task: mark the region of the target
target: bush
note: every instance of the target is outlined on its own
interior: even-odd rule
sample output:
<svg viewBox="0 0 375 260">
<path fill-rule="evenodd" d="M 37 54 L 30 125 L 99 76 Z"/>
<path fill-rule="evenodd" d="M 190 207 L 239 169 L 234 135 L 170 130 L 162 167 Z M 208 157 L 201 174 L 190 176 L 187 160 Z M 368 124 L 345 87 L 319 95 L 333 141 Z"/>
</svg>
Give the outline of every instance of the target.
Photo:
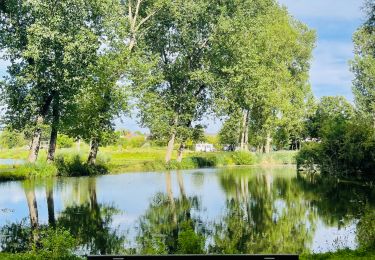
<svg viewBox="0 0 375 260">
<path fill-rule="evenodd" d="M 86 163 L 82 162 L 79 155 L 75 155 L 75 156 L 68 158 L 66 158 L 62 156 L 57 156 L 55 160 L 55 164 L 57 168 L 58 175 L 61 176 L 70 176 L 68 177 L 77 176 L 90 176 L 106 174 L 108 173 L 108 169 L 103 163 L 102 165 L 99 161 L 96 165 L 89 165 Z"/>
<path fill-rule="evenodd" d="M 253 155 L 249 152 L 241 151 L 235 151 L 232 156 L 234 164 L 239 165 L 250 165 L 254 163 L 254 159 Z"/>
<path fill-rule="evenodd" d="M 358 224 L 357 231 L 357 239 L 361 248 L 375 250 L 375 213 L 374 211 L 370 209 L 366 209 L 365 213 L 361 218 Z"/>
<path fill-rule="evenodd" d="M 315 172 L 317 164 L 318 164 L 321 151 L 321 148 L 319 143 L 308 143 L 304 144 L 299 152 L 296 157 L 297 169 L 302 170 L 306 170 L 309 172 Z"/>
<path fill-rule="evenodd" d="M 348 120 L 333 118 L 325 121 L 320 130 L 321 142 L 319 143 L 305 144 L 297 156 L 297 163 L 300 167 L 304 167 L 308 169 L 314 164 L 319 165 L 319 170 L 324 174 L 340 177 L 363 177 L 360 175 L 366 175 L 375 177 L 374 173 L 375 165 L 375 143 L 373 126 L 363 120 L 352 119 Z"/>
<path fill-rule="evenodd" d="M 138 148 L 142 147 L 145 143 L 146 142 L 145 137 L 144 135 L 138 135 L 140 136 L 136 136 L 129 138 L 120 138 L 118 142 L 123 148 Z"/>
<path fill-rule="evenodd" d="M 21 133 L 13 131 L 13 132 L 6 130 L 4 130 L 4 131 L 0 133 L 0 148 L 5 148 L 10 149 L 23 146 L 27 144 L 27 142 L 24 137 L 23 133 Z"/>
<path fill-rule="evenodd" d="M 57 140 L 57 146 L 60 148 L 71 148 L 73 146 L 74 142 L 74 140 L 70 137 L 66 135 L 58 135 Z"/>
<path fill-rule="evenodd" d="M 50 228 L 49 229 L 41 231 L 40 237 L 41 235 L 40 243 L 41 247 L 32 252 L 42 259 L 66 259 L 79 258 L 73 255 L 73 251 L 77 245 L 77 241 L 73 237 L 68 231 L 61 228 L 54 229 Z"/>
</svg>

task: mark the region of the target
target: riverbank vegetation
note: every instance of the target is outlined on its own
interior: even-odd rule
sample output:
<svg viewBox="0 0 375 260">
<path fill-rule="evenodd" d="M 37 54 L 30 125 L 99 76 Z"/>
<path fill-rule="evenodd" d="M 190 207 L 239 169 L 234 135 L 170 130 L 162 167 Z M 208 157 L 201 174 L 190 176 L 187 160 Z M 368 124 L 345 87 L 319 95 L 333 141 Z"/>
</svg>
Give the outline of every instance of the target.
<svg viewBox="0 0 375 260">
<path fill-rule="evenodd" d="M 267 154 L 259 153 L 253 153 L 241 151 L 233 152 L 198 152 L 186 150 L 185 158 L 180 162 L 177 161 L 177 152 L 173 153 L 170 163 L 165 163 L 164 159 L 165 151 L 164 147 L 130 148 L 125 149 L 115 146 L 102 147 L 100 152 L 98 153 L 96 165 L 90 165 L 85 162 L 85 156 L 89 149 L 88 145 L 82 144 L 79 152 L 76 147 L 58 149 L 54 163 L 45 163 L 46 151 L 41 150 L 40 157 L 36 163 L 14 164 L 3 165 L 0 169 L 0 180 L 4 181 L 38 177 L 63 176 L 90 176 L 111 173 L 136 172 L 147 171 L 155 171 L 179 169 L 192 169 L 212 167 L 229 167 L 234 166 L 257 165 L 269 166 L 276 165 L 295 165 L 295 160 L 296 152 L 292 151 L 278 151 Z M 22 148 L 12 150 L 0 150 L 0 157 L 14 159 L 17 153 L 17 159 L 26 160 L 28 151 Z"/>
<path fill-rule="evenodd" d="M 316 36 L 314 31 L 295 18 L 275 0 L 152 0 L 66 0 L 62 1 L 42 0 L 0 0 L 0 56 L 9 62 L 6 75 L 0 82 L 1 129 L 0 142 L 0 159 L 23 159 L 25 163 L 9 161 L 0 166 L 0 180 L 26 180 L 22 186 L 39 177 L 64 176 L 87 176 L 130 171 L 151 171 L 249 165 L 297 164 L 297 168 L 329 177 L 363 180 L 375 177 L 375 4 L 373 0 L 366 1 L 367 19 L 354 35 L 355 54 L 350 66 L 355 77 L 353 84 L 354 104 L 342 97 L 322 97 L 319 101 L 314 97 L 309 81 L 309 73 Z M 184 196 L 178 199 L 159 194 L 142 219 L 142 228 L 138 238 L 142 243 L 141 253 L 204 253 L 204 235 L 194 226 L 200 220 L 191 218 L 190 212 L 197 201 Z M 216 223 L 216 245 L 205 253 L 253 252 L 254 247 L 242 243 L 242 236 L 250 236 L 252 245 L 257 245 L 257 237 L 264 236 L 243 220 L 249 216 L 242 208 L 229 202 L 224 222 Z M 108 241 L 119 250 L 125 237 L 115 237 L 97 216 L 101 213 L 93 186 L 87 189 L 91 201 L 80 208 L 72 207 L 59 215 L 61 227 L 71 226 L 71 212 L 83 226 L 90 222 L 95 232 L 117 239 Z M 36 248 L 8 251 L 35 254 L 54 254 L 53 244 L 72 241 L 66 232 L 46 235 L 46 241 L 39 229 L 34 188 L 25 187 L 31 224 L 28 230 Z M 115 131 L 115 121 L 124 116 L 136 116 L 139 125 L 149 130 L 149 134 Z M 297 227 L 284 217 L 273 230 L 267 219 L 267 231 L 290 229 L 286 235 L 297 229 L 304 231 L 305 223 Z M 222 126 L 217 136 L 204 134 L 208 117 L 221 120 Z M 373 251 L 373 234 L 359 225 L 364 250 Z M 206 142 L 214 145 L 215 152 L 195 152 L 195 145 Z M 91 243 L 92 251 L 99 253 L 111 253 L 106 246 Z M 166 229 L 154 215 L 163 216 L 165 222 L 172 222 L 173 229 Z M 294 241 L 292 237 L 285 241 L 284 250 L 298 250 L 287 242 Z M 360 220 L 371 228 L 372 214 Z M 155 230 L 166 233 L 164 237 L 149 237 Z M 266 194 L 270 194 L 271 178 L 266 176 Z M 295 215 L 302 214 L 291 203 L 288 210 Z M 108 205 L 103 213 L 112 215 L 117 211 Z M 228 239 L 231 227 L 239 237 Z M 73 237 L 78 236 L 78 230 L 69 229 Z M 275 237 L 268 233 L 268 242 L 275 242 Z M 88 234 L 80 242 L 90 243 Z M 266 195 L 262 200 L 270 202 L 271 197 Z M 305 244 L 304 235 L 297 243 Z M 297 205 L 302 206 L 303 200 L 299 197 Z M 263 207 L 262 217 L 269 214 Z M 339 256 L 352 252 L 340 251 Z M 302 245 L 298 251 L 306 253 Z"/>
<path fill-rule="evenodd" d="M 90 144 L 85 156 L 85 168 L 96 169 L 98 152 L 110 143 L 115 135 L 113 123 L 115 119 L 136 109 L 139 123 L 150 130 L 149 139 L 167 148 L 162 159 L 146 164 L 140 168 L 188 168 L 205 166 L 251 164 L 250 154 L 246 155 L 251 147 L 259 152 L 268 153 L 275 149 L 297 149 L 303 134 L 303 120 L 312 97 L 308 79 L 311 55 L 315 40 L 315 33 L 302 23 L 294 18 L 274 0 L 252 0 L 240 2 L 203 0 L 175 1 L 121 1 L 111 0 L 81 1 L 71 0 L 48 5 L 38 0 L 19 4 L 17 0 L 10 0 L 0 6 L 1 26 L 4 32 L 0 35 L 0 49 L 10 64 L 7 77 L 1 82 L 1 92 L 5 113 L 3 120 L 5 128 L 0 144 L 7 148 L 14 148 L 17 142 L 29 147 L 27 162 L 37 165 L 41 146 L 47 150 L 46 161 L 52 165 L 73 164 L 64 168 L 64 172 L 78 168 L 78 159 L 58 158 L 57 147 L 67 147 L 77 140 Z M 212 156 L 191 156 L 188 146 L 205 140 L 203 120 L 208 116 L 215 116 L 227 122 L 219 138 L 222 146 L 244 151 L 227 156 L 223 154 Z M 78 7 L 73 10 L 66 7 L 72 4 Z"/>
<path fill-rule="evenodd" d="M 340 177 L 362 178 L 375 178 L 375 96 L 374 92 L 375 80 L 375 62 L 374 19 L 375 3 L 372 1 L 368 1 L 366 7 L 367 15 L 367 19 L 364 23 L 353 36 L 354 44 L 354 59 L 350 62 L 352 71 L 355 76 L 353 83 L 354 105 L 342 97 L 323 97 L 318 104 L 314 114 L 309 117 L 307 121 L 309 136 L 319 141 L 308 144 L 303 147 L 297 158 L 298 165 L 310 171 L 317 171 L 325 175 Z"/>
</svg>

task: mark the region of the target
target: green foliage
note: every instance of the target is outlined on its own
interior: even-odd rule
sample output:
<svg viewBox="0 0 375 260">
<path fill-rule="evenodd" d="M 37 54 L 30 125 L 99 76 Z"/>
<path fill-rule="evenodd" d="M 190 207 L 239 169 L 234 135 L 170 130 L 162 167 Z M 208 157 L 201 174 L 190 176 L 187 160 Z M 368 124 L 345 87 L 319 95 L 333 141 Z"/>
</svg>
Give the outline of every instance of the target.
<svg viewBox="0 0 375 260">
<path fill-rule="evenodd" d="M 21 222 L 3 226 L 1 230 L 2 238 L 1 237 L 2 249 L 2 253 L 0 253 L 1 259 L 31 259 L 35 260 L 50 259 L 81 259 L 75 255 L 73 251 L 77 248 L 77 241 L 65 228 L 53 228 L 42 225 L 38 231 L 39 239 L 37 245 L 30 241 L 31 228 L 26 224 L 26 220 L 22 220 Z M 8 253 L 10 254 L 3 254 Z"/>
<path fill-rule="evenodd" d="M 308 143 L 303 145 L 301 149 L 298 153 L 296 157 L 297 168 L 300 169 L 304 168 L 308 171 L 310 172 L 314 172 L 316 170 L 316 166 L 319 161 L 319 159 L 321 156 L 322 151 L 321 150 L 321 145 L 317 143 Z"/>
<path fill-rule="evenodd" d="M 375 251 L 375 212 L 373 209 L 367 208 L 366 207 L 364 215 L 361 218 L 358 224 L 356 233 L 357 235 L 357 239 L 359 243 L 360 247 L 366 250 L 371 250 Z"/>
<path fill-rule="evenodd" d="M 253 155 L 249 152 L 243 151 L 235 151 L 232 156 L 234 164 L 237 165 L 250 165 L 254 163 L 254 159 Z"/>
<path fill-rule="evenodd" d="M 81 158 L 79 155 L 75 155 L 69 157 L 57 156 L 55 160 L 55 163 L 57 170 L 59 176 L 91 176 L 96 175 L 107 174 L 108 172 L 108 167 L 103 164 L 99 162 L 98 163 L 94 165 L 90 165 L 86 163 L 82 162 Z"/>
<path fill-rule="evenodd" d="M 12 175 L 16 176 L 33 177 L 49 177 L 56 176 L 58 172 L 58 170 L 54 164 L 50 164 L 44 161 L 45 160 L 40 160 L 35 163 L 27 163 L 15 168 L 12 172 Z"/>
<path fill-rule="evenodd" d="M 374 150 L 375 146 L 375 135 L 373 127 L 368 123 L 360 118 L 349 120 L 345 120 L 340 117 L 326 120 L 321 128 L 320 133 L 321 142 L 303 147 L 298 157 L 298 162 L 302 167 L 305 162 L 308 169 L 312 164 L 317 164 L 323 173 L 336 176 L 355 177 L 362 175 L 374 176 L 375 158 Z"/>
<path fill-rule="evenodd" d="M 118 140 L 118 144 L 122 146 L 122 147 L 127 149 L 128 148 L 140 148 L 145 144 L 146 140 L 145 141 L 146 137 L 143 135 L 140 135 L 136 136 L 128 138 L 121 138 Z"/>
<path fill-rule="evenodd" d="M 2 149 L 6 148 L 10 149 L 27 145 L 27 142 L 24 137 L 23 133 L 20 133 L 16 131 L 3 130 L 5 131 L 0 132 L 0 149 Z"/>
<path fill-rule="evenodd" d="M 357 250 L 343 249 L 335 252 L 331 252 L 316 254 L 302 254 L 300 257 L 301 260 L 347 260 L 358 259 L 369 260 L 374 259 L 375 255 L 375 251 L 363 250 L 359 249 Z"/>
<path fill-rule="evenodd" d="M 74 142 L 74 140 L 70 137 L 66 135 L 60 134 L 59 136 L 58 134 L 57 141 L 57 146 L 60 148 L 71 148 L 73 146 Z"/>
<path fill-rule="evenodd" d="M 63 259 L 71 259 L 78 258 L 73 254 L 73 250 L 77 247 L 77 243 L 76 239 L 66 230 L 61 228 L 54 229 L 49 227 L 49 229 L 40 231 L 41 240 L 40 238 L 40 249 L 34 249 L 32 253 L 36 255 L 42 259 L 58 259 L 56 258 Z"/>
<path fill-rule="evenodd" d="M 367 1 L 366 10 L 368 15 L 367 20 L 356 32 L 353 37 L 354 45 L 354 51 L 355 55 L 353 60 L 351 62 L 351 69 L 355 76 L 353 83 L 353 92 L 356 104 L 361 111 L 369 116 L 374 124 L 375 122 L 375 57 L 375 32 L 374 16 L 375 6 L 373 1 Z"/>
<path fill-rule="evenodd" d="M 205 253 L 204 244 L 205 246 L 205 238 L 201 234 L 197 234 L 188 223 L 183 223 L 182 226 L 182 231 L 178 234 L 177 243 L 177 254 L 201 254 Z"/>
</svg>

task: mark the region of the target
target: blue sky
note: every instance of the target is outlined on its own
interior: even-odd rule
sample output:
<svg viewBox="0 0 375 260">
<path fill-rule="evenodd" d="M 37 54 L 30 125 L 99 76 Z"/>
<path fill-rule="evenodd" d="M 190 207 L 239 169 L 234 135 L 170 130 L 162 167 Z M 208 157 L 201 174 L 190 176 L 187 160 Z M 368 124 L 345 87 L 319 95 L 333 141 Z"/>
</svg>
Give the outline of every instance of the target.
<svg viewBox="0 0 375 260">
<path fill-rule="evenodd" d="M 343 95 L 352 101 L 351 84 L 353 76 L 349 70 L 348 62 L 353 56 L 353 52 L 352 35 L 364 20 L 364 13 L 360 10 L 363 4 L 363 0 L 279 0 L 279 2 L 287 7 L 291 15 L 295 17 L 317 31 L 317 45 L 314 51 L 310 75 L 310 80 L 314 94 L 318 97 L 329 95 Z M 125 118 L 116 121 L 117 128 L 124 128 L 132 130 L 146 130 L 139 127 L 135 119 Z M 220 121 L 208 118 L 206 123 L 208 124 L 207 133 L 214 133 L 218 131 L 221 125 Z M 5 75 L 6 66 L 6 62 L 0 60 L 0 76 Z"/>
</svg>

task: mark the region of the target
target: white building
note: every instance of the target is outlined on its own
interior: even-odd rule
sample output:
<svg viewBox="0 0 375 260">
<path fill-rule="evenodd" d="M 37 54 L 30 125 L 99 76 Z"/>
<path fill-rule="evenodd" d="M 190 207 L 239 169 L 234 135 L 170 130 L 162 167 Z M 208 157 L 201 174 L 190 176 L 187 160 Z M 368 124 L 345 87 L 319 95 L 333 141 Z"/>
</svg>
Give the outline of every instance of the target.
<svg viewBox="0 0 375 260">
<path fill-rule="evenodd" d="M 200 143 L 195 145 L 195 151 L 200 152 L 213 152 L 215 149 L 213 145 L 214 144 L 204 143 Z"/>
</svg>

